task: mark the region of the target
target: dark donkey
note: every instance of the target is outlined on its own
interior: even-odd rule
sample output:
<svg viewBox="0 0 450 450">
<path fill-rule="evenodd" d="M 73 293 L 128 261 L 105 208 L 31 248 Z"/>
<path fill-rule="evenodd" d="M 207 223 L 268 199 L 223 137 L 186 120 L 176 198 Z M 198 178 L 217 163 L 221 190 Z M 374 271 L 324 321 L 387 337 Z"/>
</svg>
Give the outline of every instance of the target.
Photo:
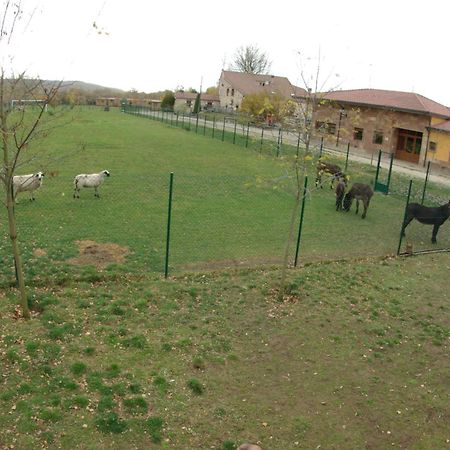
<svg viewBox="0 0 450 450">
<path fill-rule="evenodd" d="M 356 199 L 356 214 L 358 214 L 359 206 L 359 200 L 362 200 L 364 208 L 362 219 L 366 217 L 368 206 L 369 208 L 370 201 L 373 195 L 373 189 L 369 185 L 360 183 L 354 183 L 344 198 L 343 207 L 345 211 L 349 211 L 353 201 L 353 199 Z"/>
<path fill-rule="evenodd" d="M 331 190 L 333 187 L 334 181 L 341 179 L 347 184 L 347 177 L 342 171 L 340 167 L 336 165 L 322 161 L 319 161 L 316 167 L 316 177 L 315 184 L 317 188 L 320 183 L 321 189 L 322 187 L 321 176 L 325 173 L 332 175 L 330 186 Z"/>
<path fill-rule="evenodd" d="M 405 236 L 405 230 L 408 225 L 414 218 L 424 224 L 433 225 L 432 238 L 432 243 L 437 243 L 436 238 L 439 228 L 450 216 L 450 201 L 447 203 L 437 207 L 429 207 L 416 203 L 409 203 L 406 208 L 405 219 L 402 226 L 402 236 Z"/>
</svg>

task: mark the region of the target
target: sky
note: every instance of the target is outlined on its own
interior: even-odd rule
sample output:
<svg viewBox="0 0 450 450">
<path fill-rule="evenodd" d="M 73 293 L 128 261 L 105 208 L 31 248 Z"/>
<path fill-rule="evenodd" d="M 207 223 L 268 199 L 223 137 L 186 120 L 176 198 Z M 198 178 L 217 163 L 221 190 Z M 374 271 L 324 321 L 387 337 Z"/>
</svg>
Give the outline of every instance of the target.
<svg viewBox="0 0 450 450">
<path fill-rule="evenodd" d="M 228 69 L 238 48 L 252 45 L 264 52 L 272 63 L 270 74 L 287 77 L 294 85 L 305 87 L 304 78 L 313 88 L 317 79 L 319 90 L 375 88 L 417 93 L 450 107 L 449 69 L 450 63 L 447 47 L 450 4 L 447 0 L 339 0 L 306 1 L 302 0 L 230 0 L 223 2 L 200 0 L 183 1 L 175 0 L 156 1 L 144 0 L 22 0 L 23 15 L 16 24 L 12 38 L 0 40 L 0 64 L 5 68 L 46 79 L 77 80 L 125 90 L 152 92 L 179 87 L 201 89 L 217 85 L 222 69 Z M 7 0 L 0 1 L 2 18 Z"/>
</svg>

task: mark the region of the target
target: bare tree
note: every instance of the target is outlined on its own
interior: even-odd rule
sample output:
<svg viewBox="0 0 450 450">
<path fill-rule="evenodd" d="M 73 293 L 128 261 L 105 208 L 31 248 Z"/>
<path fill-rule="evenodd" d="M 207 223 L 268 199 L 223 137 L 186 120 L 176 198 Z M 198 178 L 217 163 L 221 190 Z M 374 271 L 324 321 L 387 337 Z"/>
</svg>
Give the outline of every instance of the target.
<svg viewBox="0 0 450 450">
<path fill-rule="evenodd" d="M 15 74 L 12 68 L 5 69 L 3 59 L 0 68 L 0 125 L 2 158 L 0 168 L 0 180 L 4 188 L 4 204 L 7 210 L 9 235 L 11 242 L 20 297 L 19 301 L 24 319 L 30 317 L 21 254 L 19 246 L 13 187 L 13 178 L 18 167 L 33 162 L 36 157 L 28 154 L 27 150 L 34 139 L 45 136 L 47 131 L 43 125 L 48 104 L 53 100 L 61 84 L 57 83 L 46 84 L 41 79 L 31 79 L 26 77 L 25 73 Z M 23 15 L 20 2 L 16 3 L 6 1 L 2 10 L 3 15 L 0 26 L 0 50 L 4 50 L 10 43 L 18 23 Z"/>
<path fill-rule="evenodd" d="M 288 233 L 285 248 L 278 299 L 282 300 L 286 291 L 286 284 L 287 270 L 289 266 L 289 255 L 295 239 L 295 227 L 303 197 L 308 194 L 303 191 L 304 182 L 308 171 L 308 166 L 313 164 L 312 142 L 313 128 L 313 116 L 319 104 L 323 99 L 326 93 L 330 92 L 337 87 L 324 89 L 329 85 L 331 74 L 321 80 L 321 55 L 319 49 L 317 64 L 309 73 L 300 60 L 300 76 L 305 89 L 305 93 L 299 103 L 298 108 L 296 130 L 303 147 L 303 152 L 295 156 L 291 162 L 291 170 L 292 174 L 294 199 Z"/>
<path fill-rule="evenodd" d="M 257 74 L 266 74 L 270 71 L 271 63 L 265 53 L 260 50 L 257 46 L 249 45 L 244 47 L 240 47 L 236 50 L 231 68 L 233 70 L 246 73 Z"/>
</svg>

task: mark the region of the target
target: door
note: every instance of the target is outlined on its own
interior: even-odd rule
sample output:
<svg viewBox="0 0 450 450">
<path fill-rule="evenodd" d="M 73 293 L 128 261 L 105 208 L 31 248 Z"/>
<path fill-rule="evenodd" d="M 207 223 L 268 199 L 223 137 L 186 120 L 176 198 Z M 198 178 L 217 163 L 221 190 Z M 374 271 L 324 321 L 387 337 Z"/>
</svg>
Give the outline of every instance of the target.
<svg viewBox="0 0 450 450">
<path fill-rule="evenodd" d="M 422 133 L 414 131 L 402 129 L 398 129 L 397 145 L 395 154 L 396 158 L 418 164 L 419 161 L 422 142 Z"/>
</svg>

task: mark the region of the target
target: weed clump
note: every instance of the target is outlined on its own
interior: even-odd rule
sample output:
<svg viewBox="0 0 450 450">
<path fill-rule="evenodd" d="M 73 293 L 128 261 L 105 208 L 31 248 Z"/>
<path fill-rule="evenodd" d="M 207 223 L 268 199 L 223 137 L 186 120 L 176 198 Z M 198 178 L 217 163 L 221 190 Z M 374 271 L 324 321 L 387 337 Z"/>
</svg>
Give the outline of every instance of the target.
<svg viewBox="0 0 450 450">
<path fill-rule="evenodd" d="M 187 382 L 187 385 L 192 392 L 197 395 L 199 395 L 203 394 L 204 390 L 204 388 L 202 384 L 196 379 L 192 379 Z"/>
</svg>

